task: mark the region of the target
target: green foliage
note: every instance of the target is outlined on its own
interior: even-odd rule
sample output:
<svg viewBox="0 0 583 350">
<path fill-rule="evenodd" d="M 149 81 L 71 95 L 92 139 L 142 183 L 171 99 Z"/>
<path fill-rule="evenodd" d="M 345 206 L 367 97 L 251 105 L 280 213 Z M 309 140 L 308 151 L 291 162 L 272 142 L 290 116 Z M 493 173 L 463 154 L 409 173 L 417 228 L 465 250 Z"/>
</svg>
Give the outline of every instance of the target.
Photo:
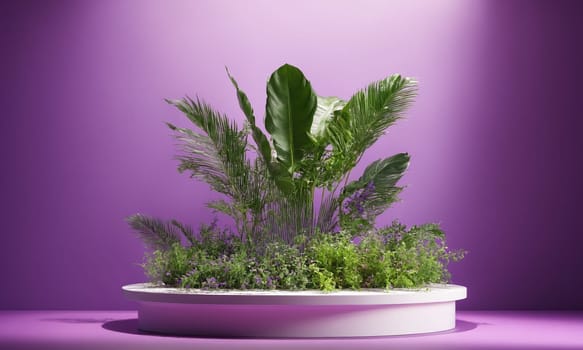
<svg viewBox="0 0 583 350">
<path fill-rule="evenodd" d="M 371 84 L 354 94 L 341 111 L 335 114 L 328 127 L 328 133 L 333 146 L 333 150 L 330 161 L 334 165 L 330 169 L 335 172 L 342 174 L 351 169 L 357 164 L 363 153 L 383 135 L 388 127 L 395 123 L 414 100 L 416 93 L 416 82 L 409 78 L 404 78 L 397 74 Z"/>
<path fill-rule="evenodd" d="M 261 156 L 263 157 L 263 161 L 267 164 L 271 164 L 271 148 L 269 142 L 267 138 L 263 133 L 256 125 L 256 121 L 253 109 L 249 100 L 246 94 L 240 89 L 238 84 L 234 78 L 227 69 L 227 74 L 232 83 L 236 89 L 238 101 L 241 109 L 246 117 L 251 129 L 252 134 L 253 138 L 257 145 Z"/>
<path fill-rule="evenodd" d="M 265 126 L 272 138 L 277 160 L 288 172 L 291 177 L 297 170 L 305 153 L 313 147 L 309 134 L 317 104 L 317 98 L 309 82 L 298 68 L 285 64 L 272 74 L 267 84 L 267 99 L 265 121 Z"/>
<path fill-rule="evenodd" d="M 192 176 L 199 178 L 210 184 L 213 189 L 234 198 L 243 199 L 246 195 L 239 186 L 247 182 L 250 164 L 245 158 L 247 146 L 246 133 L 238 128 L 234 122 L 230 121 L 227 117 L 216 112 L 208 105 L 197 99 L 196 101 L 187 97 L 181 100 L 167 101 L 175 106 L 187 116 L 204 134 L 200 134 L 184 128 L 179 128 L 171 124 L 167 125 L 173 130 L 177 132 L 177 138 L 182 144 L 183 154 L 177 158 L 180 162 L 179 171 L 190 171 Z"/>
<path fill-rule="evenodd" d="M 207 243 L 184 249 L 190 252 L 191 260 L 191 269 L 187 272 L 180 270 L 181 274 L 171 285 L 193 288 L 224 288 L 247 289 L 286 289 L 290 290 L 305 289 L 309 283 L 308 267 L 305 262 L 305 258 L 296 247 L 283 243 L 269 243 L 262 255 L 255 254 L 248 246 L 239 245 L 231 252 L 214 256 L 208 253 Z M 215 242 L 210 246 L 217 246 L 223 243 Z M 172 271 L 169 276 L 177 276 Z M 158 270 L 158 268 L 151 267 L 150 270 Z M 158 261 L 150 261 L 155 265 Z M 215 239 L 219 236 L 211 236 Z"/>
<path fill-rule="evenodd" d="M 318 144 L 325 144 L 327 135 L 326 132 L 328 125 L 334 116 L 335 112 L 343 109 L 346 104 L 346 102 L 337 97 L 325 97 L 317 96 L 317 107 L 313 119 L 312 125 L 310 129 L 310 133 Z"/>
<path fill-rule="evenodd" d="M 328 271 L 327 275 L 333 278 L 333 285 L 338 288 L 349 288 L 356 289 L 360 287 L 361 283 L 361 277 L 359 273 L 360 261 L 360 257 L 358 253 L 358 247 L 351 242 L 349 236 L 344 233 L 339 233 L 335 234 L 326 234 L 316 236 L 311 243 L 306 252 L 308 257 L 318 269 L 319 272 Z"/>
<path fill-rule="evenodd" d="M 282 242 L 269 242 L 262 253 L 258 255 L 254 249 L 226 231 L 220 230 L 214 225 L 202 227 L 195 244 L 186 247 L 175 242 L 168 250 L 157 250 L 147 256 L 144 266 L 150 280 L 172 286 L 195 288 L 258 289 L 284 289 L 288 290 L 319 289 L 325 291 L 340 289 L 382 288 L 419 288 L 432 283 L 448 282 L 447 263 L 463 258 L 464 251 L 449 251 L 445 244 L 444 235 L 438 225 L 428 224 L 408 228 L 396 221 L 390 226 L 355 237 L 344 231 L 333 234 L 319 233 L 310 238 L 302 236 L 292 245 Z"/>
<path fill-rule="evenodd" d="M 186 248 L 179 243 L 173 243 L 167 250 L 157 250 L 150 254 L 146 254 L 146 261 L 144 265 L 146 273 L 153 282 L 161 282 L 167 285 L 171 285 L 175 284 L 178 278 L 189 271 L 191 267 L 192 257 L 192 250 Z"/>
<path fill-rule="evenodd" d="M 351 231 L 361 231 L 369 229 L 373 226 L 375 218 L 386 210 L 391 204 L 397 200 L 397 195 L 401 190 L 396 184 L 404 174 L 408 166 L 410 157 L 405 153 L 400 153 L 391 157 L 375 161 L 366 168 L 362 176 L 357 180 L 351 182 L 345 186 L 340 197 L 341 203 L 345 204 L 340 213 L 340 223 L 342 228 Z"/>
<path fill-rule="evenodd" d="M 449 251 L 445 241 L 445 235 L 437 224 L 416 225 L 407 230 L 405 226 L 395 221 L 391 226 L 378 231 L 386 241 L 392 264 L 392 269 L 387 287 L 408 288 L 442 280 L 447 281 L 450 277 L 446 267 L 450 261 L 460 261 L 464 256 L 466 251 Z"/>
<path fill-rule="evenodd" d="M 291 243 L 297 234 L 312 234 L 317 230 L 326 232 L 335 230 L 338 224 L 345 228 L 350 220 L 357 220 L 361 228 L 372 227 L 375 218 L 395 201 L 401 188 L 396 186 L 408 163 L 408 156 L 402 154 L 372 163 L 359 180 L 346 185 L 350 171 L 358 162 L 364 151 L 374 143 L 387 127 L 400 117 L 415 95 L 415 84 L 412 80 L 395 75 L 371 84 L 353 95 L 347 102 L 335 97 L 319 97 L 313 90 L 311 84 L 297 67 L 285 64 L 272 73 L 267 84 L 265 126 L 268 136 L 260 129 L 250 101 L 228 69 L 227 74 L 236 91 L 237 100 L 247 121 L 247 126 L 241 129 L 233 122 L 199 99 L 186 98 L 166 101 L 185 114 L 198 130 L 178 127 L 168 123 L 181 145 L 178 170 L 208 183 L 212 189 L 228 197 L 208 204 L 209 208 L 232 216 L 240 235 L 262 244 L 275 240 Z M 355 211 L 348 215 L 342 211 L 342 204 L 350 196 L 362 190 L 371 180 L 377 188 L 367 203 L 367 216 L 357 215 Z M 315 211 L 313 205 L 316 188 L 322 196 L 320 211 Z M 254 161 L 247 160 L 247 154 L 254 149 L 259 154 Z M 248 144 L 249 134 L 253 139 L 255 146 Z"/>
<path fill-rule="evenodd" d="M 177 233 L 177 230 L 175 226 L 157 219 L 146 217 L 140 214 L 136 214 L 127 218 L 127 221 L 132 228 L 137 232 L 148 247 L 152 249 L 160 249 L 162 250 L 170 248 L 173 244 L 178 243 L 180 239 Z"/>
<path fill-rule="evenodd" d="M 336 280 L 334 274 L 328 270 L 320 268 L 315 264 L 310 264 L 309 267 L 310 274 L 312 278 L 312 283 L 310 284 L 316 287 L 316 288 L 326 292 L 330 292 L 336 290 Z"/>
<path fill-rule="evenodd" d="M 175 220 L 164 221 L 137 214 L 127 219 L 131 227 L 137 231 L 151 251 L 146 257 L 144 267 L 151 280 L 173 286 L 200 288 L 306 289 L 314 288 L 323 290 L 402 287 L 413 288 L 448 279 L 446 264 L 463 256 L 462 252 L 450 252 L 445 245 L 443 233 L 437 225 L 429 224 L 408 228 L 398 223 L 375 230 L 375 219 L 396 201 L 402 188 L 397 185 L 409 165 L 409 154 L 402 153 L 370 163 L 358 180 L 348 182 L 351 171 L 359 162 L 365 151 L 401 117 L 416 95 L 416 82 L 409 78 L 393 75 L 373 83 L 358 91 L 347 101 L 334 97 L 318 97 L 309 81 L 297 67 L 286 64 L 274 71 L 267 83 L 267 97 L 264 124 L 267 134 L 260 129 L 251 103 L 233 76 L 227 71 L 246 121 L 242 128 L 201 100 L 188 97 L 166 101 L 183 113 L 194 126 L 193 130 L 168 124 L 179 143 L 178 170 L 205 182 L 225 197 L 206 204 L 210 209 L 230 216 L 235 224 L 235 233 L 218 229 L 215 222 L 195 232 L 189 227 Z M 314 198 L 321 197 L 319 210 L 314 209 Z"/>
</svg>

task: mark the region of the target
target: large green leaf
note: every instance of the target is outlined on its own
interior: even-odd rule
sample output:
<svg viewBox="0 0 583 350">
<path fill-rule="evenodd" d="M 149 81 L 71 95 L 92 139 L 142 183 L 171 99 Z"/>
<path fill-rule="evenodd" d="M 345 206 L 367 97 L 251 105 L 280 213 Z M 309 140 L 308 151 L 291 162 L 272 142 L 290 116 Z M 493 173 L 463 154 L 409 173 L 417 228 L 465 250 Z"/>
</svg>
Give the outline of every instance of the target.
<svg viewBox="0 0 583 350">
<path fill-rule="evenodd" d="M 317 106 L 316 110 L 314 114 L 313 121 L 311 126 L 310 133 L 318 140 L 322 139 L 325 136 L 327 127 L 329 123 L 334 116 L 334 112 L 340 110 L 345 106 L 346 102 L 338 98 L 333 96 L 329 97 L 325 97 L 317 96 Z"/>
<path fill-rule="evenodd" d="M 273 162 L 271 153 L 272 151 L 269 141 L 263 132 L 256 125 L 256 119 L 251 105 L 247 96 L 239 87 L 237 82 L 227 69 L 227 73 L 232 83 L 236 89 L 239 103 L 241 109 L 244 113 L 248 121 L 251 128 L 252 136 L 256 143 L 259 151 L 269 172 L 279 189 L 286 193 L 290 193 L 294 191 L 294 185 L 291 177 L 289 173 L 281 164 Z"/>
<path fill-rule="evenodd" d="M 360 193 L 361 197 L 366 197 L 363 205 L 367 207 L 372 214 L 377 215 L 381 213 L 395 201 L 397 200 L 397 195 L 402 188 L 396 187 L 396 183 L 401 179 L 408 167 L 410 159 L 408 153 L 400 153 L 387 158 L 375 161 L 368 166 L 360 178 L 348 184 L 343 190 L 342 197 L 346 198 L 352 195 L 358 191 L 365 191 L 369 193 L 364 194 Z"/>
<path fill-rule="evenodd" d="M 317 98 L 309 82 L 298 68 L 285 64 L 276 70 L 271 76 L 267 84 L 267 96 L 265 125 L 267 130 L 271 135 L 277 155 L 277 161 L 282 164 L 290 175 L 294 173 L 307 150 L 314 146 L 309 134 L 317 104 Z"/>
</svg>

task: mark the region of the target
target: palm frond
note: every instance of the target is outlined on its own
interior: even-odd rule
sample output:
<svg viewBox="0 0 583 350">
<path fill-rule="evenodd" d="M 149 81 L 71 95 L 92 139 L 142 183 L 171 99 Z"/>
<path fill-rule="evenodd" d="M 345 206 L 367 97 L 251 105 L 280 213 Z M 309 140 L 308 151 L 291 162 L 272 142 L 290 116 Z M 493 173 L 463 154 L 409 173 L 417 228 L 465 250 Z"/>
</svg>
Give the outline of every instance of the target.
<svg viewBox="0 0 583 350">
<path fill-rule="evenodd" d="M 251 200 L 253 189 L 249 188 L 251 174 L 253 170 L 249 161 L 246 157 L 247 145 L 247 130 L 239 129 L 236 124 L 223 115 L 216 112 L 208 105 L 201 101 L 186 97 L 181 100 L 168 100 L 169 103 L 175 106 L 187 116 L 204 134 L 198 133 L 186 128 L 180 128 L 168 123 L 170 128 L 177 132 L 176 138 L 181 142 L 182 152 L 177 158 L 180 162 L 178 169 L 182 172 L 189 171 L 192 177 L 198 178 L 208 183 L 214 191 L 227 195 L 232 201 L 232 206 L 245 208 Z M 227 214 L 232 216 L 236 222 L 241 221 L 241 212 L 231 211 Z"/>
<path fill-rule="evenodd" d="M 176 231 L 176 227 L 172 224 L 163 222 L 162 220 L 147 217 L 140 214 L 135 214 L 126 219 L 130 226 L 139 234 L 141 238 L 148 247 L 155 250 L 159 249 L 162 250 L 167 250 L 175 243 L 180 243 L 179 237 Z"/>
<path fill-rule="evenodd" d="M 347 113 L 349 125 L 354 137 L 354 145 L 355 151 L 362 153 L 382 136 L 387 128 L 402 116 L 404 111 L 410 106 L 417 94 L 417 85 L 415 81 L 409 78 L 405 78 L 399 75 L 393 75 L 385 79 L 375 82 L 353 95 L 344 108 L 342 113 Z"/>
<path fill-rule="evenodd" d="M 175 106 L 180 110 L 198 127 L 205 133 L 207 138 L 203 142 L 199 141 L 207 151 L 209 147 L 214 148 L 213 152 L 208 152 L 204 154 L 207 158 L 212 158 L 213 164 L 220 163 L 223 171 L 232 188 L 231 190 L 236 192 L 235 182 L 245 183 L 249 173 L 249 164 L 246 159 L 247 139 L 247 135 L 244 131 L 239 129 L 236 124 L 225 116 L 216 112 L 207 104 L 197 99 L 196 101 L 188 97 L 181 100 L 166 100 L 171 104 Z M 196 149 L 196 140 L 192 140 L 195 147 L 190 147 L 187 151 Z M 185 134 L 190 138 L 196 134 L 193 132 Z M 186 152 L 185 157 L 188 157 L 188 152 Z"/>
<path fill-rule="evenodd" d="M 189 171 L 192 177 L 202 180 L 209 184 L 213 190 L 230 196 L 234 195 L 231 188 L 224 164 L 216 147 L 212 140 L 207 136 L 196 133 L 189 129 L 177 127 L 169 123 L 166 124 L 177 133 L 175 138 L 180 142 L 182 153 L 176 157 L 179 162 L 178 170 L 181 172 Z"/>
<path fill-rule="evenodd" d="M 195 236 L 192 228 L 181 223 L 176 220 L 171 220 L 171 224 L 178 228 L 180 231 L 189 242 L 191 245 L 195 245 L 197 242 L 197 240 Z"/>
<path fill-rule="evenodd" d="M 233 206 L 232 203 L 229 203 L 224 200 L 214 200 L 216 201 L 211 201 L 207 203 L 206 204 L 207 207 L 214 210 L 214 211 L 222 213 L 231 216 L 235 216 L 236 214 L 236 210 Z"/>
<path fill-rule="evenodd" d="M 267 231 L 268 209 L 271 203 L 276 202 L 278 197 L 281 197 L 267 163 L 264 157 L 257 157 L 253 164 L 247 159 L 245 154 L 247 145 L 245 131 L 237 129 L 235 125 L 203 103 L 189 98 L 176 101 L 169 101 L 185 114 L 197 126 L 203 131 L 205 135 L 169 124 L 169 127 L 177 132 L 177 139 L 181 142 L 182 152 L 178 158 L 180 162 L 179 171 L 190 171 L 191 176 L 201 179 L 210 184 L 213 189 L 228 196 L 230 201 L 220 200 L 207 203 L 208 207 L 231 216 L 234 220 L 239 233 L 246 235 L 255 240 L 259 240 L 261 235 Z M 248 104 L 244 104 L 246 113 L 252 113 Z M 279 208 L 277 216 L 281 216 Z M 254 117 L 249 120 L 254 122 Z"/>
<path fill-rule="evenodd" d="M 346 161 L 347 169 L 352 168 L 365 150 L 377 141 L 379 137 L 383 135 L 387 128 L 398 120 L 413 101 L 417 92 L 417 84 L 414 80 L 397 75 L 393 75 L 385 79 L 372 83 L 352 96 L 341 111 L 337 111 L 328 126 L 328 134 L 336 155 Z"/>
</svg>

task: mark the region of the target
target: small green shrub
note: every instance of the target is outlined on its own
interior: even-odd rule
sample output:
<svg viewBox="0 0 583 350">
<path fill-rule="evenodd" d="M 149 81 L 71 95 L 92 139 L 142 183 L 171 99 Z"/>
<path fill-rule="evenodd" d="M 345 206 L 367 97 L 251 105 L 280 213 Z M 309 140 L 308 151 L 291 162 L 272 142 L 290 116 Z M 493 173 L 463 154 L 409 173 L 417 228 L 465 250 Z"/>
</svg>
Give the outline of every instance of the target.
<svg viewBox="0 0 583 350">
<path fill-rule="evenodd" d="M 359 256 L 358 247 L 352 243 L 350 237 L 344 232 L 333 234 L 318 234 L 310 243 L 306 252 L 308 258 L 314 265 L 319 276 L 319 282 L 323 278 L 332 276 L 333 282 L 326 282 L 328 290 L 332 285 L 338 288 L 349 288 L 356 289 L 360 287 L 361 283 L 361 276 L 359 271 L 361 260 L 361 256 Z"/>
</svg>

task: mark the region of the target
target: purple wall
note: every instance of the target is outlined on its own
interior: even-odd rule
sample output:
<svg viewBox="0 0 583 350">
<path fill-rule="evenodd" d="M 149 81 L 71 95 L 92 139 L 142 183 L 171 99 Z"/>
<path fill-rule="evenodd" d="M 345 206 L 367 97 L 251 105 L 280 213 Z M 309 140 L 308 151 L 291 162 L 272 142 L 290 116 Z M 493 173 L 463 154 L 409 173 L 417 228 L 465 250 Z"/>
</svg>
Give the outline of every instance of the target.
<svg viewBox="0 0 583 350">
<path fill-rule="evenodd" d="M 205 186 L 175 172 L 174 143 L 162 121 L 188 125 L 185 119 L 161 100 L 196 93 L 232 117 L 243 120 L 223 65 L 232 71 L 258 111 L 263 111 L 265 82 L 270 72 L 286 61 L 302 68 L 319 94 L 346 97 L 365 84 L 397 71 L 420 80 L 420 95 L 408 118 L 400 122 L 367 154 L 363 163 L 404 150 L 412 153 L 412 165 L 403 183 L 408 185 L 401 202 L 380 219 L 385 224 L 397 217 L 408 223 L 439 221 L 447 229 L 451 248 L 465 247 L 470 253 L 464 262 L 452 267 L 455 282 L 469 286 L 469 299 L 459 304 L 461 308 L 556 309 L 582 308 L 583 230 L 579 222 L 583 207 L 583 150 L 581 40 L 581 3 L 553 1 L 289 1 L 276 3 L 269 1 L 226 1 L 69 1 L 16 2 L 0 5 L 1 51 L 1 204 L 0 264 L 2 271 L 0 309 L 55 309 L 134 308 L 120 295 L 120 285 L 145 279 L 139 266 L 144 248 L 122 219 L 136 212 L 183 220 L 194 225 L 212 219 L 202 203 L 214 196 Z"/>
</svg>

